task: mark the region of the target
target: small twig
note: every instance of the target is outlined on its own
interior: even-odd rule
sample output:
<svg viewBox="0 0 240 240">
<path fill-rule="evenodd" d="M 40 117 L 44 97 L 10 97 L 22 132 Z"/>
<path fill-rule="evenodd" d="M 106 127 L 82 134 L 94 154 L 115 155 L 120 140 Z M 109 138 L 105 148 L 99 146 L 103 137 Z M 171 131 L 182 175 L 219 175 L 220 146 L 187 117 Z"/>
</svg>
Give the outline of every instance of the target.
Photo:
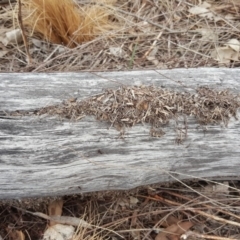
<svg viewBox="0 0 240 240">
<path fill-rule="evenodd" d="M 240 227 L 240 223 L 233 221 L 224 219 L 217 216 L 212 215 L 204 212 L 203 211 L 192 208 L 184 207 L 180 207 L 180 209 L 187 211 L 187 210 L 192 212 L 195 213 L 199 214 L 206 217 L 206 218 L 213 219 L 213 220 L 221 222 L 225 224 L 229 224 L 231 225 Z M 180 204 L 170 200 L 164 198 L 158 195 L 153 196 L 155 197 L 150 197 L 142 196 L 140 197 L 148 198 L 156 201 L 160 201 L 167 204 L 175 205 L 180 206 Z"/>
<path fill-rule="evenodd" d="M 178 198 L 181 198 L 185 200 L 190 201 L 195 205 L 201 205 L 206 208 L 210 209 L 213 208 L 209 205 L 203 203 L 199 203 L 194 199 L 190 199 L 189 197 L 181 195 L 177 193 L 170 191 L 163 191 L 166 192 L 168 194 L 169 194 Z M 218 212 L 220 212 L 224 214 L 229 215 L 232 217 L 236 218 L 236 219 L 240 220 L 240 217 L 235 214 L 232 213 L 224 210 L 219 207 L 217 208 Z"/>
<path fill-rule="evenodd" d="M 123 239 L 125 238 L 118 233 L 113 230 L 109 229 L 99 226 L 88 223 L 85 221 L 79 218 L 74 217 L 62 216 L 49 216 L 43 213 L 39 212 L 32 212 L 21 208 L 15 207 L 15 208 L 27 213 L 31 214 L 31 215 L 39 217 L 47 220 L 52 221 L 63 224 L 70 225 L 78 227 L 81 226 L 92 229 L 93 227 L 98 229 L 105 230 L 107 231 L 115 234 Z"/>
<path fill-rule="evenodd" d="M 141 59 L 142 59 L 142 60 L 146 58 L 155 46 L 157 42 L 162 35 L 162 31 L 161 31 L 156 38 L 153 43 L 148 50 Z"/>
<path fill-rule="evenodd" d="M 19 5 L 18 14 L 18 20 L 21 31 L 22 32 L 22 36 L 26 52 L 27 56 L 27 61 L 28 65 L 32 64 L 32 59 L 30 55 L 28 42 L 27 39 L 24 29 L 22 18 L 21 9 L 21 0 L 18 0 L 18 7 Z"/>
<path fill-rule="evenodd" d="M 161 29 L 163 32 L 164 30 L 167 31 L 167 32 L 172 34 L 181 33 L 185 33 L 189 30 L 185 29 L 187 30 L 173 30 L 167 27 L 160 24 L 154 22 L 148 19 L 146 19 L 143 17 L 141 17 L 133 13 L 125 11 L 119 8 L 111 7 L 111 6 L 96 2 L 93 3 L 100 5 L 101 6 L 103 6 L 115 11 L 128 15 L 141 20 L 142 21 L 146 22 Z"/>
<path fill-rule="evenodd" d="M 181 234 L 181 239 L 186 240 L 188 239 L 188 237 L 192 236 L 196 238 L 208 239 L 217 240 L 238 240 L 240 239 L 232 238 L 228 238 L 216 236 L 210 235 L 201 234 L 191 231 L 187 231 L 187 232 L 182 235 Z"/>
<path fill-rule="evenodd" d="M 92 225 L 79 218 L 74 217 L 62 216 L 50 216 L 41 212 L 32 212 L 21 208 L 15 207 L 15 208 L 27 213 L 32 214 L 30 215 L 36 216 L 42 218 L 46 220 L 52 221 L 63 224 L 75 226 L 83 226 L 88 228 L 92 228 Z"/>
</svg>

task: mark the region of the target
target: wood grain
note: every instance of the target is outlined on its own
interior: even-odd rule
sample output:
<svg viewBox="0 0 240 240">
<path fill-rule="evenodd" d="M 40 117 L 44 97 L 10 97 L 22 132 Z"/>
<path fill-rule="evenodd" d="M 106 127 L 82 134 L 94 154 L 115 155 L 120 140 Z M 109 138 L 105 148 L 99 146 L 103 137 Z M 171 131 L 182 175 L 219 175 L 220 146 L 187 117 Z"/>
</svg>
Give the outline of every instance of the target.
<svg viewBox="0 0 240 240">
<path fill-rule="evenodd" d="M 30 110 L 58 103 L 68 98 L 75 97 L 82 99 L 102 92 L 103 89 L 118 87 L 122 84 L 129 85 L 155 85 L 181 91 L 193 91 L 199 86 L 207 86 L 217 89 L 223 89 L 228 88 L 239 95 L 240 89 L 240 69 L 226 69 L 207 68 L 203 69 L 180 69 L 156 71 L 145 71 L 94 73 L 56 73 L 52 74 L 12 73 L 0 73 L 0 199 L 40 196 L 49 196 L 114 189 L 128 189 L 147 184 L 198 177 L 235 177 L 239 180 L 240 132 L 240 120 L 231 119 L 227 128 L 223 126 L 209 126 L 205 128 L 199 125 L 192 119 L 188 119 L 188 139 L 181 144 L 176 144 L 176 128 L 174 120 L 163 129 L 166 133 L 162 138 L 154 138 L 149 135 L 150 126 L 144 125 L 139 125 L 127 130 L 124 139 L 120 137 L 119 132 L 106 123 L 97 121 L 92 117 L 87 117 L 77 122 L 47 116 L 35 117 L 20 117 L 6 116 L 5 111 Z M 183 126 L 183 122 L 179 121 L 179 127 Z"/>
</svg>

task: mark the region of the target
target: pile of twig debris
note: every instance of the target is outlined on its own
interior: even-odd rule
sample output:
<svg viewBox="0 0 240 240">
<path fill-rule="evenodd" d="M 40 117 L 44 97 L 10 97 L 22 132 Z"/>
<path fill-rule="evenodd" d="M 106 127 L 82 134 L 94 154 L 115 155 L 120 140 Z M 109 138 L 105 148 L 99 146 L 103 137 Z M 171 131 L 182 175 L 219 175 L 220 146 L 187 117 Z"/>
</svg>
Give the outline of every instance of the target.
<svg viewBox="0 0 240 240">
<path fill-rule="evenodd" d="M 176 119 L 180 116 L 194 116 L 200 124 L 215 124 L 224 123 L 226 126 L 231 116 L 236 117 L 237 110 L 240 106 L 239 96 L 235 95 L 227 90 L 215 90 L 205 87 L 197 88 L 196 93 L 182 92 L 178 92 L 159 87 L 151 86 L 125 87 L 126 86 L 116 89 L 108 89 L 103 93 L 83 101 L 79 101 L 75 98 L 65 101 L 59 105 L 45 107 L 33 112 L 38 115 L 46 114 L 51 115 L 58 115 L 61 117 L 73 120 L 78 120 L 87 115 L 92 115 L 101 121 L 106 121 L 118 129 L 126 126 L 131 127 L 139 123 L 148 123 L 154 128 L 160 128 L 172 119 Z"/>
</svg>

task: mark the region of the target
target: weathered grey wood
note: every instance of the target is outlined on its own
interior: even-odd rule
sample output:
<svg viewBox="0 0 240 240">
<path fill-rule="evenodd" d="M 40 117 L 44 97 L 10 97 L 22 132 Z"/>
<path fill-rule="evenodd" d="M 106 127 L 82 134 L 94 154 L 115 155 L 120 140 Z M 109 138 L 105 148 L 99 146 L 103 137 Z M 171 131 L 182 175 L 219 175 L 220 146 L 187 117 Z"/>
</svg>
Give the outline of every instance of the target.
<svg viewBox="0 0 240 240">
<path fill-rule="evenodd" d="M 78 122 L 69 121 L 50 117 L 4 117 L 4 111 L 23 110 L 34 109 L 61 102 L 65 99 L 75 96 L 80 99 L 102 92 L 102 89 L 117 87 L 122 83 L 129 85 L 141 85 L 139 84 L 162 86 L 177 90 L 183 89 L 192 91 L 198 86 L 205 85 L 216 88 L 229 88 L 236 93 L 240 93 L 240 69 L 222 69 L 208 68 L 204 69 L 186 69 L 164 70 L 159 74 L 155 71 L 145 71 L 96 73 L 102 77 L 89 73 L 67 73 L 47 74 L 15 73 L 17 74 L 0 73 L 0 199 L 66 194 L 115 189 L 129 189 L 141 185 L 172 180 L 197 177 L 220 177 L 229 176 L 238 178 L 240 165 L 240 122 L 232 119 L 227 127 L 211 126 L 205 131 L 192 120 L 188 121 L 188 138 L 182 145 L 175 144 L 176 133 L 174 124 L 169 125 L 165 136 L 161 138 L 153 138 L 149 136 L 149 126 L 143 126 L 139 125 L 127 131 L 124 139 L 119 138 L 119 132 L 112 128 L 106 123 L 96 121 L 93 117 L 88 117 Z"/>
</svg>

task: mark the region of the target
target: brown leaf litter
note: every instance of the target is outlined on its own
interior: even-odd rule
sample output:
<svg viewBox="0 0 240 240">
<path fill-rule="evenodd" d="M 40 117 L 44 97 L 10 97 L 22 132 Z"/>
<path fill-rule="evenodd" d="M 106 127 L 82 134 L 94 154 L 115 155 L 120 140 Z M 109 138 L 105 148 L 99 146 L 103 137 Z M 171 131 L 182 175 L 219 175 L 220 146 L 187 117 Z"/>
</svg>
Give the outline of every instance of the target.
<svg viewBox="0 0 240 240">
<path fill-rule="evenodd" d="M 209 239 L 220 240 L 239 239 L 239 181 L 232 181 L 227 183 L 229 193 L 222 191 L 221 198 L 214 196 L 207 196 L 203 193 L 204 189 L 203 187 L 214 183 L 211 181 L 193 181 L 158 184 L 154 184 L 150 186 L 140 187 L 126 191 L 107 191 L 68 196 L 54 200 L 45 201 L 41 204 L 36 206 L 36 201 L 32 198 L 32 204 L 21 206 L 19 200 L 7 202 L 0 206 L 1 213 L 0 217 L 0 235 L 9 240 L 9 230 L 28 239 L 42 239 L 45 231 L 54 227 L 45 220 L 51 220 L 57 223 L 66 223 L 65 227 L 79 225 L 75 230 L 75 234 L 73 240 L 110 239 L 124 239 L 173 240 L 188 239 L 186 240 Z M 222 185 L 222 183 L 215 182 L 214 185 Z M 21 199 L 21 203 L 24 203 L 26 199 Z"/>
<path fill-rule="evenodd" d="M 237 119 L 237 110 L 240 106 L 239 96 L 234 94 L 228 90 L 217 90 L 206 87 L 199 87 L 195 93 L 185 92 L 179 92 L 160 87 L 152 86 L 123 86 L 116 89 L 108 89 L 104 92 L 95 96 L 89 98 L 78 102 L 76 98 L 69 99 L 58 105 L 50 106 L 41 108 L 32 112 L 33 114 L 38 115 L 48 114 L 49 115 L 57 115 L 63 118 L 74 120 L 79 120 L 88 115 L 95 116 L 98 121 L 105 121 L 109 123 L 117 129 L 121 130 L 125 127 L 132 127 L 137 124 L 142 123 L 146 123 L 151 125 L 151 135 L 156 137 L 159 134 L 153 134 L 155 128 L 164 134 L 161 130 L 161 127 L 169 123 L 170 119 L 176 119 L 181 116 L 191 116 L 195 117 L 198 123 L 203 125 L 210 124 L 218 124 L 223 123 L 226 127 L 231 116 Z"/>
<path fill-rule="evenodd" d="M 0 64 L 0 72 L 20 72 L 27 71 L 42 72 L 77 71 L 99 71 L 139 69 L 157 69 L 201 67 L 217 67 L 221 66 L 230 67 L 239 67 L 240 63 L 238 56 L 239 51 L 230 51 L 226 46 L 232 39 L 239 40 L 239 33 L 240 5 L 237 0 L 225 1 L 209 0 L 204 2 L 193 0 L 186 1 L 172 0 L 153 1 L 131 0 L 127 1 L 119 0 L 83 1 L 79 0 L 71 1 L 42 1 L 36 0 L 30 1 L 22 0 L 22 13 L 24 26 L 28 40 L 29 48 L 33 64 L 29 67 L 27 62 L 25 47 L 22 42 L 12 43 L 7 46 L 0 44 L 2 56 Z M 0 35 L 0 40 L 5 38 L 6 33 L 14 29 L 19 30 L 18 22 L 16 20 L 17 6 L 13 3 L 5 6 L 0 5 L 0 19 L 1 27 L 4 31 Z M 115 54 L 110 49 L 117 49 L 121 54 Z M 199 11 L 204 11 L 200 15 Z M 0 1 L 2 3 L 7 1 Z"/>
</svg>

